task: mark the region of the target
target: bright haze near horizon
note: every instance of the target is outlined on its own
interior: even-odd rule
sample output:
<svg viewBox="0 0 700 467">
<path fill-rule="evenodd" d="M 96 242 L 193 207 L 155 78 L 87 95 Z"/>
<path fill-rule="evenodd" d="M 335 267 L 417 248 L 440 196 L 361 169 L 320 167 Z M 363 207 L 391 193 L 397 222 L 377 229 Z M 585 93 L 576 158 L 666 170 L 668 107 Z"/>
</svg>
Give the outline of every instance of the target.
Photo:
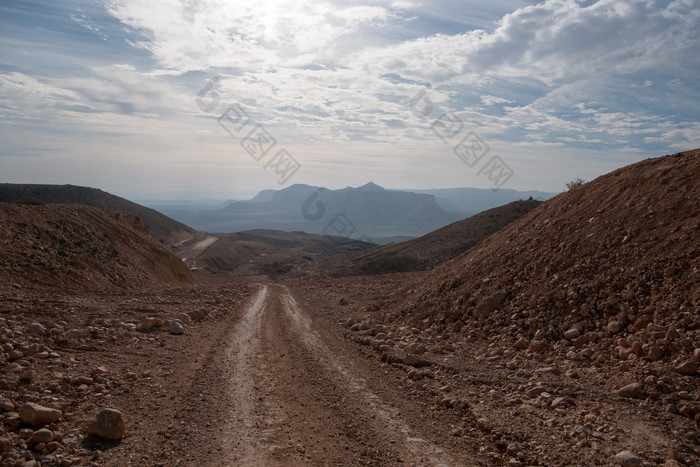
<svg viewBox="0 0 700 467">
<path fill-rule="evenodd" d="M 268 188 L 281 189 L 297 182 L 339 189 L 372 181 L 387 188 L 503 187 L 524 190 L 561 191 L 572 178 L 590 179 L 641 159 L 700 147 L 700 81 L 700 9 L 695 1 L 504 1 L 500 2 L 387 0 L 327 1 L 218 1 L 22 1 L 0 1 L 0 182 L 88 185 L 123 195 L 181 198 L 194 194 L 251 193 Z"/>
</svg>

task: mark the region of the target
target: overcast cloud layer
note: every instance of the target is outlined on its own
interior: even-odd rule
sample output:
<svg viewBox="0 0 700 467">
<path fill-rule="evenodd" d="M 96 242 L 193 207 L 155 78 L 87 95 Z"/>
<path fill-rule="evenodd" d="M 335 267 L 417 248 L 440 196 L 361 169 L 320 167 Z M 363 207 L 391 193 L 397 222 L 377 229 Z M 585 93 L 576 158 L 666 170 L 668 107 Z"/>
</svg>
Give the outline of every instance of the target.
<svg viewBox="0 0 700 467">
<path fill-rule="evenodd" d="M 307 183 L 335 188 L 372 181 L 393 188 L 417 188 L 501 185 L 508 188 L 559 191 L 574 177 L 589 179 L 635 161 L 700 146 L 700 83 L 700 10 L 695 0 L 655 1 L 503 1 L 496 6 L 474 1 L 349 1 L 98 0 L 87 2 L 1 2 L 0 12 L 0 182 L 74 183 L 125 193 L 150 190 L 240 192 Z M 250 154 L 241 143 L 256 125 L 277 143 L 267 154 Z M 217 119 L 232 106 L 251 118 L 241 133 L 226 130 Z M 452 150 L 463 137 L 486 144 L 490 151 L 477 161 L 477 151 Z M 282 173 L 268 162 L 283 148 L 299 168 Z M 496 181 L 484 169 L 494 155 L 513 175 Z"/>
</svg>

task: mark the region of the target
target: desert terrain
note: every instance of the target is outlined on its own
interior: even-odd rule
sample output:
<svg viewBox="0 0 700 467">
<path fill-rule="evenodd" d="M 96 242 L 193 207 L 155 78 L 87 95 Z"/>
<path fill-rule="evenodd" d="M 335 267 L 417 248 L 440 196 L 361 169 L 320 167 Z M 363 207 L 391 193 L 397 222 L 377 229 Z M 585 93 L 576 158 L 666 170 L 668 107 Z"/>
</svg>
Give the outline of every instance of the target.
<svg viewBox="0 0 700 467">
<path fill-rule="evenodd" d="M 0 205 L 0 466 L 135 465 L 310 465 L 515 466 L 560 465 L 700 465 L 700 149 L 630 165 L 545 201 L 517 206 L 448 226 L 413 241 L 376 247 L 307 236 L 263 232 L 223 235 L 203 234 L 158 218 L 158 239 L 140 214 L 79 204 L 51 204 L 35 191 Z"/>
</svg>

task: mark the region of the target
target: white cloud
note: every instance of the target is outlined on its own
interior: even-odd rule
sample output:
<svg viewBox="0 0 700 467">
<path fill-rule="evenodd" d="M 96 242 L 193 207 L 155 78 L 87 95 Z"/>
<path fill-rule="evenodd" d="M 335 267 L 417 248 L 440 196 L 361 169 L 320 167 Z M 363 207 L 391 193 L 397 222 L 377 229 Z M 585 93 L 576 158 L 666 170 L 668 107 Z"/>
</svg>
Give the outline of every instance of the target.
<svg viewBox="0 0 700 467">
<path fill-rule="evenodd" d="M 488 106 L 501 104 L 508 103 L 514 103 L 515 101 L 510 99 L 502 98 L 502 97 L 487 95 L 485 95 L 481 97 L 481 101 L 483 104 Z"/>
<path fill-rule="evenodd" d="M 97 15 L 78 12 L 65 18 L 78 32 L 82 28 L 109 40 L 92 42 L 126 49 L 144 59 L 139 62 L 87 53 L 76 34 L 56 57 L 70 57 L 75 68 L 68 73 L 54 63 L 47 70 L 31 74 L 12 61 L 15 72 L 0 75 L 0 102 L 3 123 L 15 125 L 36 121 L 48 128 L 70 129 L 79 143 L 82 133 L 125 136 L 119 148 L 143 154 L 146 145 L 161 163 L 167 149 L 182 155 L 207 152 L 210 164 L 225 167 L 240 148 L 214 120 L 230 104 L 239 103 L 286 148 L 298 150 L 298 158 L 310 157 L 302 170 L 328 175 L 345 164 L 364 176 L 362 165 L 380 166 L 385 174 L 412 157 L 413 166 L 438 178 L 440 170 L 450 171 L 456 156 L 431 130 L 431 125 L 445 109 L 454 111 L 468 129 L 478 132 L 492 147 L 524 151 L 532 161 L 575 149 L 577 158 L 588 151 L 638 155 L 642 148 L 688 148 L 700 142 L 695 113 L 700 100 L 694 77 L 700 70 L 698 27 L 700 11 L 691 0 L 673 0 L 669 4 L 631 0 L 597 1 L 549 0 L 533 5 L 524 0 L 509 0 L 493 6 L 474 1 L 441 0 L 429 3 L 410 0 L 189 0 L 183 3 L 166 0 L 108 0 L 106 10 L 112 16 L 110 28 L 96 21 Z M 194 103 L 197 92 L 213 74 L 218 76 L 220 105 L 207 114 Z M 8 50 L 25 50 L 39 62 L 48 54 L 45 41 L 31 50 L 31 38 L 10 38 L 0 33 L 0 42 Z M 409 101 L 428 84 L 433 112 L 423 119 L 410 112 Z M 418 154 L 439 154 L 439 170 L 430 170 Z M 536 171 L 520 168 L 520 172 L 536 178 Z M 115 40 L 117 26 L 123 28 L 124 37 Z M 260 169 L 246 159 L 246 168 Z"/>
</svg>

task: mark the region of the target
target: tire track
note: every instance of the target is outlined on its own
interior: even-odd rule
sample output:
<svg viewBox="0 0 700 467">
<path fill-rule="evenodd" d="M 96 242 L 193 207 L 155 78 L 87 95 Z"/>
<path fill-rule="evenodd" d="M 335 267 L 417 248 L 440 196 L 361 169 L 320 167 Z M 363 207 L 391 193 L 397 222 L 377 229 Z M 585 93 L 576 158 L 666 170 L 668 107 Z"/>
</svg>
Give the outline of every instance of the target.
<svg viewBox="0 0 700 467">
<path fill-rule="evenodd" d="M 259 346 L 258 334 L 262 317 L 268 294 L 268 287 L 263 285 L 235 327 L 227 342 L 227 353 L 224 364 L 233 369 L 233 375 L 230 382 L 233 402 L 232 411 L 230 418 L 230 434 L 224 438 L 223 446 L 224 456 L 224 465 L 264 465 L 264 459 L 256 446 L 255 434 L 256 430 L 256 419 L 255 408 L 256 390 L 255 371 L 259 364 L 257 357 Z"/>
<path fill-rule="evenodd" d="M 373 416 L 374 430 L 388 437 L 393 438 L 402 452 L 403 458 L 412 465 L 432 465 L 436 466 L 457 465 L 456 461 L 440 447 L 415 436 L 406 422 L 401 419 L 398 410 L 384 403 L 368 386 L 367 381 L 355 374 L 344 365 L 338 355 L 334 355 L 330 348 L 324 344 L 319 334 L 313 330 L 311 320 L 300 308 L 286 286 L 283 286 L 282 301 L 293 322 L 300 337 L 313 352 L 324 356 L 321 360 L 326 367 L 327 371 L 340 377 L 350 394 L 359 399 L 359 408 L 370 411 Z"/>
<path fill-rule="evenodd" d="M 326 344 L 309 317 L 299 306 L 287 288 L 279 285 L 261 285 L 228 338 L 223 363 L 230 371 L 228 399 L 231 403 L 222 440 L 222 465 L 265 466 L 314 465 L 390 465 L 437 466 L 460 465 L 452 456 L 438 445 L 420 438 L 417 433 L 400 415 L 400 411 L 374 392 L 353 366 L 352 357 L 335 352 Z"/>
</svg>

